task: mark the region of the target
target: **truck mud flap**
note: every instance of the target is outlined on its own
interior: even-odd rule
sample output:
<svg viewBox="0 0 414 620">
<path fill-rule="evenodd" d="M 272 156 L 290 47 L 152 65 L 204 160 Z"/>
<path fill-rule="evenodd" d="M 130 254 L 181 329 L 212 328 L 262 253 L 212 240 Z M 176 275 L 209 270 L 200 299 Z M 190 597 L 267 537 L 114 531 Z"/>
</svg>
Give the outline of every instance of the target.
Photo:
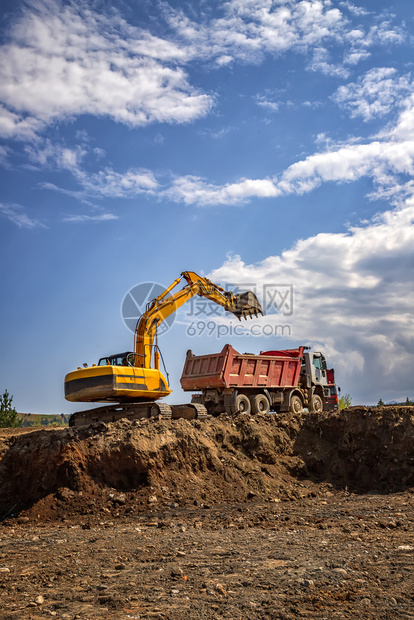
<svg viewBox="0 0 414 620">
<path fill-rule="evenodd" d="M 223 390 L 223 401 L 225 413 L 230 414 L 230 415 L 236 413 L 237 409 L 236 403 L 237 391 L 233 389 Z"/>
</svg>

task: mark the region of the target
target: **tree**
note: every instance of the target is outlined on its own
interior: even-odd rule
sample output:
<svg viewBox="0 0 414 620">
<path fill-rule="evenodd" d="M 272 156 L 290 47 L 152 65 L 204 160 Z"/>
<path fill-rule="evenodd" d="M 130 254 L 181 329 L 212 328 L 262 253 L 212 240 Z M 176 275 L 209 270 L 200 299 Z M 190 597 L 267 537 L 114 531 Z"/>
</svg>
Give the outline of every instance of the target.
<svg viewBox="0 0 414 620">
<path fill-rule="evenodd" d="M 351 396 L 349 394 L 345 394 L 345 395 L 340 397 L 339 400 L 339 408 L 340 410 L 345 409 L 351 406 L 352 400 Z"/>
<path fill-rule="evenodd" d="M 378 402 L 377 406 L 379 407 L 384 406 L 384 403 L 381 397 L 380 400 Z"/>
<path fill-rule="evenodd" d="M 4 428 L 7 427 L 19 427 L 22 421 L 19 417 L 16 410 L 12 405 L 13 396 L 10 396 L 6 388 L 3 394 L 0 398 L 0 427 Z"/>
<path fill-rule="evenodd" d="M 414 405 L 413 404 L 413 402 L 407 397 L 405 405 L 410 406 Z"/>
</svg>

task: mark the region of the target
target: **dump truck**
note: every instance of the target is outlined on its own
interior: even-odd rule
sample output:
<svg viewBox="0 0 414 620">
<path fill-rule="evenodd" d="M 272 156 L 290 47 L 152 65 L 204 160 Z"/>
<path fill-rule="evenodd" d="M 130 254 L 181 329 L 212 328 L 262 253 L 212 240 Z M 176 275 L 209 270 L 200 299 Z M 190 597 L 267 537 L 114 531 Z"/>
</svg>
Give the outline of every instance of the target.
<svg viewBox="0 0 414 620">
<path fill-rule="evenodd" d="M 328 381 L 333 381 L 333 369 L 328 370 L 325 358 L 321 352 L 310 352 L 308 347 L 302 346 L 295 349 L 263 351 L 258 355 L 247 353 L 241 354 L 227 343 L 220 353 L 196 356 L 190 349 L 187 354 L 180 382 L 184 391 L 196 392 L 192 397 L 192 403 L 205 406 L 209 414 L 217 415 L 223 412 L 231 414 L 238 412 L 248 413 L 291 412 L 298 415 L 306 407 L 309 411 L 318 413 L 338 408 L 337 399 L 332 398 L 332 389 L 337 387 Z"/>
<path fill-rule="evenodd" d="M 134 350 L 101 357 L 97 364 L 85 365 L 67 374 L 65 378 L 65 398 L 71 402 L 106 402 L 104 406 L 76 412 L 70 417 L 69 426 L 79 426 L 99 422 L 111 422 L 122 418 L 137 419 L 159 415 L 175 418 L 183 417 L 189 419 L 199 418 L 207 414 L 206 408 L 202 404 L 192 403 L 181 405 L 171 405 L 159 401 L 171 393 L 165 368 L 163 373 L 160 369 L 161 356 L 157 340 L 157 330 L 162 322 L 193 296 L 198 295 L 220 305 L 239 319 L 256 316 L 262 313 L 261 305 L 253 292 L 248 291 L 237 294 L 225 290 L 208 279 L 189 271 L 182 273 L 163 293 L 148 303 L 145 311 L 137 322 L 134 337 Z M 184 281 L 185 285 L 180 289 L 175 288 Z"/>
</svg>

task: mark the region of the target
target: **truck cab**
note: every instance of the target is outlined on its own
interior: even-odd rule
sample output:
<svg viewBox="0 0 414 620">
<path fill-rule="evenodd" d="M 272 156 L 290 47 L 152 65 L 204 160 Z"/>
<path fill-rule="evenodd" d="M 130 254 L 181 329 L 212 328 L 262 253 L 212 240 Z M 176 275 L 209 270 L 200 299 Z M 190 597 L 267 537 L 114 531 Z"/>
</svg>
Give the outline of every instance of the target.
<svg viewBox="0 0 414 620">
<path fill-rule="evenodd" d="M 317 385 L 324 387 L 328 386 L 327 366 L 325 358 L 321 352 L 305 352 L 303 356 L 301 368 L 301 382 L 305 387 L 310 388 Z"/>
</svg>

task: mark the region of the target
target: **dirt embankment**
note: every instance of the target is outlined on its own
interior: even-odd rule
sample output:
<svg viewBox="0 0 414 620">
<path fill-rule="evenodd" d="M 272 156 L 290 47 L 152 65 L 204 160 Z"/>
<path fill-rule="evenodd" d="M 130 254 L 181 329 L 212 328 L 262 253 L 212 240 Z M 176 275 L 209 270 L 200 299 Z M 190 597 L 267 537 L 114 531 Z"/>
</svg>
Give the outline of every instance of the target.
<svg viewBox="0 0 414 620">
<path fill-rule="evenodd" d="M 254 416 L 240 414 L 199 421 L 153 419 L 131 422 L 126 420 L 75 429 L 43 430 L 7 438 L 0 466 L 0 517 L 4 518 L 24 514 L 44 521 L 84 515 L 93 520 L 104 514 L 130 515 L 161 506 L 210 505 L 222 502 L 237 502 L 252 498 L 267 500 L 285 500 L 316 496 L 325 490 L 327 485 L 358 492 L 374 491 L 383 493 L 406 490 L 414 485 L 414 407 L 379 408 L 354 407 L 334 414 L 292 416 L 287 414 Z"/>
</svg>

